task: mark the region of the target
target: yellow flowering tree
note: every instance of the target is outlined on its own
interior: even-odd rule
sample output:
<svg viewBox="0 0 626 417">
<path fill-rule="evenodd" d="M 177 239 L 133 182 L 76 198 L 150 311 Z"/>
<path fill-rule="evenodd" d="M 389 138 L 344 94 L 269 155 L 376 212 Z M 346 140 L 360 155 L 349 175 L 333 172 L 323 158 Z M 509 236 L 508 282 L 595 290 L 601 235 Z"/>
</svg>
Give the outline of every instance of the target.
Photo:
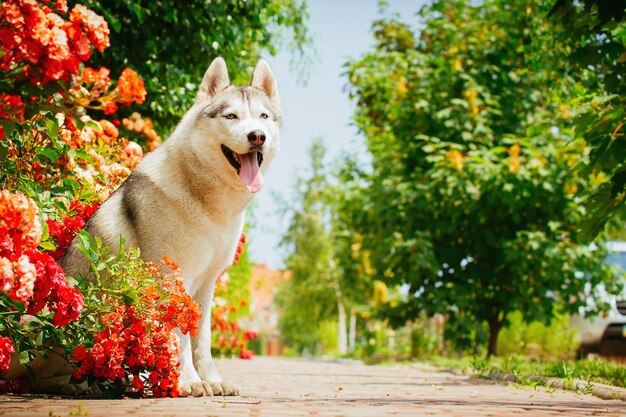
<svg viewBox="0 0 626 417">
<path fill-rule="evenodd" d="M 588 246 L 577 241 L 575 231 L 584 211 L 576 191 L 590 184 L 570 171 L 586 145 L 564 126 L 560 107 L 577 87 L 577 80 L 568 75 L 566 54 L 547 18 L 551 4 L 541 2 L 489 0 L 476 5 L 469 1 L 442 0 L 421 10 L 424 29 L 417 35 L 405 24 L 393 18 L 374 23 L 376 46 L 364 56 L 348 64 L 350 91 L 357 104 L 354 120 L 364 136 L 372 161 L 371 167 L 347 170 L 343 181 L 351 190 L 342 209 L 352 212 L 350 229 L 364 236 L 361 250 L 370 252 L 374 276 L 391 287 L 402 288 L 403 299 L 381 307 L 381 313 L 399 325 L 423 312 L 447 314 L 451 326 L 471 320 L 472 326 L 457 328 L 455 339 L 468 339 L 471 344 L 486 342 L 488 355 L 497 354 L 497 338 L 511 311 L 521 311 L 525 319 L 550 320 L 556 304 L 571 312 L 587 305 L 586 300 L 603 282 L 610 293 L 620 288 L 603 262 L 604 250 L 591 251 Z M 478 328 L 487 324 L 489 340 L 480 340 Z"/>
</svg>

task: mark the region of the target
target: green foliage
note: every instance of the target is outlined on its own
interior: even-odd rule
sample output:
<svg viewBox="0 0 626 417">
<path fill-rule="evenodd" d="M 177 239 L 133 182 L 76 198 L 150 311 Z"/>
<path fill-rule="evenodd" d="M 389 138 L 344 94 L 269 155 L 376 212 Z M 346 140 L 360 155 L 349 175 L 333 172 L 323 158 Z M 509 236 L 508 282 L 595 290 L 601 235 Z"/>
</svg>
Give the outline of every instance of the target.
<svg viewBox="0 0 626 417">
<path fill-rule="evenodd" d="M 441 348 L 440 343 L 440 336 L 437 331 L 427 319 L 426 317 L 422 317 L 417 322 L 409 326 L 410 331 L 411 349 L 410 353 L 412 357 L 418 357 L 440 353 Z"/>
<path fill-rule="evenodd" d="M 586 360 L 574 362 L 557 362 L 545 364 L 543 373 L 547 376 L 552 376 L 564 378 L 576 378 L 626 388 L 626 369 L 620 363 L 597 359 L 595 360 Z"/>
<path fill-rule="evenodd" d="M 60 199 L 72 200 L 76 198 L 83 198 L 88 201 L 94 201 L 94 194 L 90 187 L 80 183 L 73 172 L 67 169 L 64 162 L 69 158 L 79 158 L 92 162 L 93 158 L 83 149 L 73 149 L 61 139 L 59 132 L 63 125 L 62 118 L 51 112 L 43 110 L 24 123 L 18 124 L 3 122 L 6 136 L 4 140 L 0 140 L 0 188 L 19 191 L 39 202 L 48 197 L 45 206 L 39 205 L 45 212 L 49 213 L 53 211 L 52 205 L 56 205 L 57 211 L 63 203 L 53 201 L 49 198 L 51 194 Z M 45 173 L 49 175 L 49 181 L 40 181 L 34 180 L 34 166 L 43 167 Z M 81 128 L 86 124 L 81 122 Z"/>
<path fill-rule="evenodd" d="M 142 261 L 136 249 L 113 253 L 98 239 L 81 232 L 77 238 L 90 264 L 89 277 L 65 277 L 55 261 L 88 216 L 83 203 L 101 202 L 113 192 L 138 164 L 141 152 L 128 141 L 141 132 L 155 147 L 160 140 L 149 121 L 133 116 L 131 137 L 104 118 L 98 122 L 90 116 L 114 112 L 113 106 L 144 102 L 145 89 L 135 73 L 124 68 L 129 65 L 140 71 L 155 98 L 143 108 L 158 119 L 160 129 L 170 129 L 189 105 L 208 63 L 217 54 L 224 53 L 232 69 L 245 74 L 263 52 L 275 53 L 284 44 L 302 55 L 308 42 L 305 3 L 298 0 L 203 2 L 119 2 L 86 0 L 106 17 L 111 29 L 111 48 L 86 63 L 96 37 L 98 51 L 110 43 L 104 20 L 80 5 L 67 16 L 65 2 L 15 2 L 3 5 L 1 20 L 4 38 L 13 40 L 0 54 L 4 58 L 0 88 L 0 185 L 4 199 L 3 204 L 2 251 L 4 286 L 0 299 L 0 334 L 9 336 L 25 367 L 30 360 L 53 353 L 67 356 L 77 347 L 97 351 L 94 341 L 108 337 L 105 366 L 126 366 L 144 377 L 148 374 L 136 366 L 141 355 L 151 356 L 162 374 L 157 381 L 150 375 L 155 395 L 175 394 L 178 379 L 174 327 L 179 327 L 183 333 L 196 334 L 200 309 L 186 293 L 177 267 L 164 258 L 162 267 Z M 236 320 L 249 314 L 246 284 L 251 270 L 246 254 L 231 274 L 231 284 L 221 308 L 220 329 L 214 336 L 229 332 L 229 349 L 249 358 L 245 345 L 255 333 L 241 331 Z M 118 371 L 106 384 L 120 388 L 131 381 L 126 374 L 123 383 Z M 2 367 L 7 366 L 11 344 L 3 343 Z M 12 236 L 20 236 L 30 229 L 30 242 L 21 243 Z M 82 207 L 82 213 L 69 217 L 72 207 Z M 111 81 L 108 67 L 116 76 L 126 74 L 116 82 Z M 35 202 L 23 202 L 18 190 Z M 121 338 L 130 334 L 126 325 L 133 327 L 131 340 Z M 88 66 L 102 68 L 91 76 Z M 283 38 L 280 30 L 288 27 L 291 31 Z M 82 363 L 83 375 L 92 373 Z M 142 334 L 141 347 L 133 345 Z M 21 290 L 19 298 L 8 290 Z M 89 19 L 78 25 L 76 18 Z M 138 376 L 132 389 L 137 392 Z M 129 114 L 128 106 L 119 115 Z"/>
<path fill-rule="evenodd" d="M 512 355 L 502 358 L 491 358 L 490 360 L 478 359 L 471 360 L 468 367 L 467 359 L 463 358 L 459 360 L 449 359 L 445 361 L 434 360 L 435 364 L 443 363 L 447 367 L 469 368 L 481 374 L 494 373 L 492 374 L 511 373 L 515 375 L 522 385 L 537 386 L 536 376 L 562 378 L 571 384 L 574 379 L 587 380 L 590 384 L 599 383 L 626 388 L 626 370 L 621 363 L 602 359 L 575 361 L 569 360 L 529 360 L 517 355 Z"/>
<path fill-rule="evenodd" d="M 600 186 L 596 189 L 587 190 L 586 208 L 589 214 L 581 227 L 582 236 L 589 241 L 604 229 L 606 223 L 613 218 L 623 225 L 623 220 L 616 218 L 624 213 L 626 194 L 626 147 L 624 123 L 626 119 L 626 85 L 623 80 L 626 75 L 626 5 L 619 1 L 586 0 L 579 2 L 568 0 L 558 0 L 550 12 L 554 25 L 563 31 L 561 40 L 569 49 L 568 58 L 573 67 L 573 73 L 579 82 L 577 94 L 569 103 L 571 109 L 566 113 L 571 117 L 577 136 L 584 138 L 589 147 L 588 157 L 581 161 L 580 168 L 583 174 L 588 175 Z"/>
<path fill-rule="evenodd" d="M 137 308 L 138 312 L 145 308 L 142 302 L 147 289 L 161 287 L 163 283 L 162 277 L 154 274 L 149 263 L 141 260 L 138 249 L 131 247 L 127 249 L 123 238 L 120 237 L 120 249 L 113 254 L 108 246 L 104 246 L 102 240 L 98 237 L 93 237 L 82 229 L 76 236 L 79 241 L 78 246 L 88 261 L 89 269 L 85 276 L 70 278 L 83 295 L 85 302 L 85 307 L 78 321 L 70 323 L 65 329 L 63 334 L 68 338 L 59 345 L 63 346 L 68 357 L 77 346 L 93 346 L 97 332 L 103 330 L 103 325 L 100 321 L 101 317 L 113 311 L 120 303 Z"/>
<path fill-rule="evenodd" d="M 318 323 L 317 324 L 317 329 L 316 333 L 318 346 L 318 352 L 313 351 L 310 353 L 322 353 L 332 355 L 336 355 L 338 352 L 338 323 L 335 316 L 328 320 L 324 320 Z"/>
<path fill-rule="evenodd" d="M 538 321 L 527 323 L 523 321 L 523 315 L 519 312 L 513 312 L 509 317 L 508 323 L 501 333 L 498 344 L 498 352 L 505 357 L 516 354 L 535 359 L 568 359 L 573 358 L 579 345 L 579 341 L 574 330 L 569 327 L 568 315 L 556 313 L 548 325 Z"/>
<path fill-rule="evenodd" d="M 466 354 L 479 355 L 485 352 L 484 346 L 488 340 L 489 332 L 488 326 L 483 322 L 477 322 L 473 316 L 464 312 L 460 312 L 449 316 L 445 323 L 443 331 L 443 337 L 446 342 L 446 353 L 460 355 Z"/>
<path fill-rule="evenodd" d="M 470 362 L 470 365 L 473 370 L 477 372 L 482 373 L 488 370 L 491 361 L 491 357 L 485 358 L 483 358 L 473 357 Z"/>
<path fill-rule="evenodd" d="M 224 297 L 229 305 L 237 308 L 235 315 L 230 315 L 231 321 L 236 322 L 241 319 L 250 315 L 250 310 L 247 302 L 250 298 L 250 293 L 248 288 L 248 284 L 251 276 L 252 264 L 249 258 L 248 251 L 244 249 L 239 255 L 236 264 L 228 269 L 228 275 L 229 279 L 227 285 L 227 290 L 220 293 L 220 296 Z"/>
<path fill-rule="evenodd" d="M 402 359 L 407 356 L 402 355 L 403 351 L 397 351 L 389 346 L 389 338 L 391 330 L 386 322 L 375 320 L 371 320 L 361 333 L 362 341 L 357 347 L 355 356 L 371 363 L 379 362 L 383 360 L 396 359 Z M 408 332 L 404 334 L 408 337 L 402 339 L 401 348 L 407 348 L 411 346 L 409 337 Z"/>
<path fill-rule="evenodd" d="M 213 332 L 211 349 L 214 356 L 233 356 L 237 355 L 243 358 L 250 358 L 251 353 L 246 347 L 247 342 L 252 339 L 256 339 L 258 335 L 254 333 L 254 338 L 249 337 L 253 332 L 244 332 L 244 329 L 240 328 L 239 323 L 250 317 L 250 309 L 249 305 L 250 295 L 248 284 L 250 280 L 252 266 L 247 252 L 244 248 L 245 240 L 245 234 L 241 237 L 235 258 L 234 265 L 228 269 L 227 273 L 217 279 L 211 316 Z M 262 346 L 259 342 L 255 342 L 258 349 Z"/>
<path fill-rule="evenodd" d="M 131 247 L 127 250 L 121 237 L 119 251 L 115 253 L 111 252 L 109 247 L 104 246 L 100 238 L 91 236 L 82 229 L 77 235 L 79 242 L 78 246 L 87 259 L 88 271 L 84 276 L 66 277 L 74 288 L 78 289 L 84 298 L 84 307 L 78 319 L 64 326 L 55 326 L 51 319 L 55 311 L 47 311 L 40 313 L 36 317 L 26 314 L 24 303 L 13 302 L 11 307 L 0 313 L 0 332 L 11 335 L 17 343 L 15 347 L 20 354 L 20 362 L 30 371 L 29 363 L 39 357 L 47 358 L 51 355 L 59 355 L 72 362 L 72 352 L 78 347 L 92 347 L 97 336 L 105 328 L 102 318 L 123 305 L 132 307 L 139 315 L 151 316 L 156 313 L 161 314 L 165 312 L 173 290 L 166 283 L 174 278 L 172 273 L 165 273 L 152 264 L 144 261 L 139 256 L 138 249 Z M 98 380 L 103 390 L 122 385 L 122 380 L 113 382 L 102 378 Z M 157 294 L 159 302 L 155 304 L 146 294 Z M 11 316 L 22 317 L 22 320 L 7 320 Z M 200 316 L 193 318 L 188 316 L 187 320 L 197 320 Z M 92 377 L 89 383 L 96 382 Z"/>
<path fill-rule="evenodd" d="M 106 0 L 86 0 L 85 4 L 105 17 L 111 30 L 111 47 L 100 56 L 94 57 L 92 65 L 106 65 L 112 68 L 131 67 L 139 73 L 145 81 L 149 96 L 147 103 L 138 111 L 153 119 L 162 133 L 170 131 L 194 99 L 204 72 L 212 59 L 219 55 L 226 60 L 231 74 L 245 75 L 246 79 L 233 78 L 234 83 L 248 82 L 252 67 L 264 51 L 274 56 L 283 45 L 294 52 L 294 61 L 300 61 L 300 69 L 304 68 L 305 57 L 310 38 L 305 22 L 307 18 L 306 2 L 298 0 L 270 0 L 254 1 L 236 0 L 214 1 L 195 0 L 182 3 L 172 0 L 162 1 L 136 0 L 125 2 Z"/>
<path fill-rule="evenodd" d="M 439 1 L 421 11 L 425 29 L 411 41 L 407 37 L 408 26 L 392 18 L 374 24 L 377 43 L 371 52 L 347 65 L 351 96 L 357 100 L 355 122 L 364 135 L 372 160 L 372 168 L 345 169 L 342 179 L 352 204 L 342 205 L 349 229 L 363 237 L 360 252 L 370 254 L 373 275 L 391 287 L 402 285 L 406 292 L 401 302 L 390 302 L 379 310 L 398 325 L 422 312 L 443 313 L 454 320 L 461 316 L 489 325 L 488 355 L 496 353 L 497 337 L 511 312 L 520 310 L 525 320 L 549 321 L 556 301 L 563 300 L 563 308 L 573 312 L 586 304 L 586 297 L 594 297 L 601 281 L 612 294 L 621 288 L 602 261 L 605 253 L 600 242 L 597 252 L 578 242 L 574 232 L 584 210 L 576 191 L 593 187 L 586 179 L 573 175 L 571 170 L 585 146 L 563 122 L 559 105 L 570 98 L 577 81 L 568 75 L 567 51 L 559 45 L 559 34 L 545 22 L 548 6 L 542 2 L 490 0 L 477 6 L 465 1 Z"/>
<path fill-rule="evenodd" d="M 282 310 L 279 321 L 279 328 L 283 337 L 289 346 L 300 351 L 305 349 L 312 353 L 317 351 L 322 329 L 320 323 L 332 317 L 336 312 L 337 287 L 336 272 L 332 267 L 332 237 L 326 226 L 328 218 L 328 198 L 325 194 L 326 190 L 326 171 L 324 161 L 325 147 L 318 141 L 311 146 L 311 171 L 306 178 L 298 178 L 295 188 L 296 194 L 293 200 L 297 202 L 298 206 L 286 205 L 285 210 L 290 219 L 288 230 L 283 239 L 282 246 L 287 250 L 286 267 L 292 273 L 291 278 L 282 285 L 276 297 L 277 306 Z"/>
</svg>

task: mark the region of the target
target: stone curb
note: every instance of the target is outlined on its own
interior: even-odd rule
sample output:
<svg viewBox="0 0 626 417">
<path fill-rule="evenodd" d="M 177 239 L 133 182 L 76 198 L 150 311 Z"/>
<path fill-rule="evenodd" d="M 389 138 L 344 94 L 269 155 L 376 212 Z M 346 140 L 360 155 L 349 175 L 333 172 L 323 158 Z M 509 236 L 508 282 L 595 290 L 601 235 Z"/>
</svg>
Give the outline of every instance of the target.
<svg viewBox="0 0 626 417">
<path fill-rule="evenodd" d="M 607 400 L 619 400 L 626 401 L 626 388 L 622 388 L 604 384 L 590 382 L 578 379 L 570 380 L 566 380 L 561 378 L 537 376 L 530 376 L 524 379 L 536 382 L 537 381 L 543 382 L 544 386 L 549 387 L 591 394 L 600 398 Z M 492 373 L 487 375 L 488 378 L 502 381 L 519 383 L 523 382 L 515 374 L 509 373 Z"/>
</svg>

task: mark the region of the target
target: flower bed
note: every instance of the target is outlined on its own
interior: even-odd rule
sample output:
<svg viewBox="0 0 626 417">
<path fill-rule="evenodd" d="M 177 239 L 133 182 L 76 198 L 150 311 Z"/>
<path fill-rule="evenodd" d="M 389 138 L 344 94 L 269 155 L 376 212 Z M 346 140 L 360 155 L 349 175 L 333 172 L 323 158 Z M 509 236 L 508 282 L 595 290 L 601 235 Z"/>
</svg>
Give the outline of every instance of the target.
<svg viewBox="0 0 626 417">
<path fill-rule="evenodd" d="M 0 371 L 9 370 L 12 355 L 25 366 L 38 357 L 52 354 L 50 346 L 59 346 L 63 355 L 76 366 L 75 380 L 95 383 L 112 395 L 131 395 L 178 396 L 178 340 L 173 329 L 196 335 L 200 309 L 185 292 L 178 267 L 166 257 L 159 266 L 143 261 L 134 248 L 123 248 L 115 254 L 81 229 L 100 204 L 129 176 L 147 152 L 155 149 L 161 141 L 150 120 L 135 112 L 129 117 L 114 118 L 121 107 L 144 102 L 147 92 L 139 75 L 130 68 L 121 69 L 116 81 L 110 76 L 116 69 L 87 67 L 86 63 L 94 52 L 109 48 L 109 28 L 104 19 L 80 3 L 69 10 L 65 1 L 6 0 L 0 6 L 0 168 Z M 217 344 L 216 353 L 250 357 L 245 344 L 250 337 L 235 321 L 248 313 L 245 292 L 226 293 L 224 280 L 220 285 L 216 299 L 224 303 L 216 309 L 215 340 L 228 336 L 231 343 Z M 84 277 L 68 277 L 57 263 L 76 235 L 90 263 L 90 273 Z M 2 385 L 1 390 L 26 391 L 29 384 L 15 381 Z M 236 257 L 243 251 L 244 238 Z M 35 316 L 37 320 L 25 320 L 29 315 Z"/>
</svg>

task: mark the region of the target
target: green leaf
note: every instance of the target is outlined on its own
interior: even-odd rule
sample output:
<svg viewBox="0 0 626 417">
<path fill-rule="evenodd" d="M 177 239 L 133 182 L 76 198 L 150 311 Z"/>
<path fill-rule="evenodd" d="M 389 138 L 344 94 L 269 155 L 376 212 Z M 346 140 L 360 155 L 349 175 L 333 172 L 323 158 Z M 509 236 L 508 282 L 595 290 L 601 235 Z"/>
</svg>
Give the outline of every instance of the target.
<svg viewBox="0 0 626 417">
<path fill-rule="evenodd" d="M 22 350 L 21 352 L 20 350 L 19 358 L 20 364 L 25 365 L 32 361 L 34 359 L 32 351 L 28 350 Z"/>
<path fill-rule="evenodd" d="M 50 138 L 55 139 L 59 137 L 59 126 L 58 122 L 55 117 L 51 117 L 46 119 L 45 124 L 45 130 L 47 134 Z"/>
<path fill-rule="evenodd" d="M 38 155 L 46 157 L 50 162 L 55 163 L 58 161 L 59 157 L 58 153 L 54 150 L 50 149 L 42 148 L 38 150 Z"/>
<path fill-rule="evenodd" d="M 38 246 L 44 250 L 51 251 L 52 251 L 56 250 L 57 246 L 53 243 L 48 241 L 44 241 Z"/>
<path fill-rule="evenodd" d="M 99 132 L 103 132 L 101 125 L 90 119 L 86 121 L 85 120 L 84 125 L 93 129 Z"/>
</svg>

